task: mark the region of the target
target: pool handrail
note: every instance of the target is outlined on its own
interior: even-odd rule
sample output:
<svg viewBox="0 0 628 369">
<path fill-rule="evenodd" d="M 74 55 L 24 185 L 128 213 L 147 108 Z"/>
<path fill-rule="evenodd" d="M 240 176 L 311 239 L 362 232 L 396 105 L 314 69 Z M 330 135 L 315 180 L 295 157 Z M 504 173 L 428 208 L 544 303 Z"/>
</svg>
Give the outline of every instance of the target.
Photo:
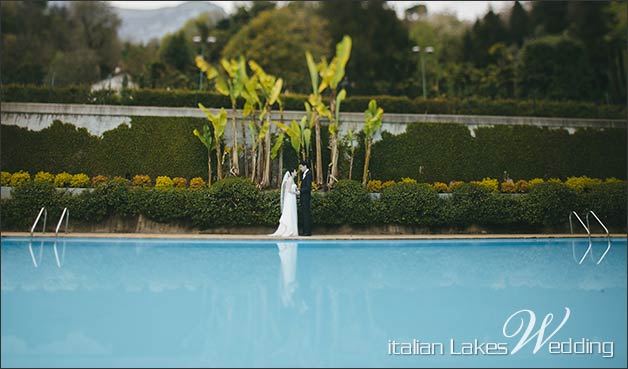
<svg viewBox="0 0 628 369">
<path fill-rule="evenodd" d="M 600 263 L 604 258 L 609 251 L 611 247 L 610 233 L 606 226 L 603 223 L 595 213 L 594 211 L 590 210 L 586 213 L 586 217 L 585 217 L 588 229 L 590 230 L 589 215 L 593 215 L 597 221 L 603 228 L 606 233 L 607 239 L 608 244 L 606 249 L 602 256 L 600 257 L 596 263 L 596 264 L 600 264 Z M 589 230 L 589 240 L 591 244 L 591 234 Z"/>
<path fill-rule="evenodd" d="M 33 234 L 36 227 L 41 217 L 42 213 L 44 214 L 44 218 L 43 223 L 42 232 L 45 232 L 45 230 L 47 219 L 47 209 L 44 207 L 42 207 L 39 212 L 30 230 L 30 235 L 32 239 L 33 235 Z"/>
<path fill-rule="evenodd" d="M 589 238 L 589 244 L 587 249 L 583 255 L 578 263 L 578 264 L 582 264 L 587 255 L 590 253 L 592 248 L 591 235 L 589 228 L 584 223 L 580 217 L 575 211 L 571 211 L 569 215 L 569 221 L 571 234 L 575 233 L 574 232 L 573 227 L 572 216 L 575 215 L 577 219 L 586 231 Z"/>
<path fill-rule="evenodd" d="M 69 210 L 66 206 L 63 211 L 56 228 L 55 232 L 55 236 L 58 237 L 59 229 L 61 225 L 64 218 L 66 219 L 65 226 L 65 233 L 67 233 L 67 229 L 69 220 Z"/>
</svg>

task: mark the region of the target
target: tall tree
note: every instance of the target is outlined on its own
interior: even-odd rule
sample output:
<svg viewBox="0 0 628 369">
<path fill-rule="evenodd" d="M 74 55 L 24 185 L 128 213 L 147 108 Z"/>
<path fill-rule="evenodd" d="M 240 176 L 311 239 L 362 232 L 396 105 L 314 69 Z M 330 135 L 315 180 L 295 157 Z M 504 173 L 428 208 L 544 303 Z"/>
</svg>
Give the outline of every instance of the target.
<svg viewBox="0 0 628 369">
<path fill-rule="evenodd" d="M 567 9 L 568 1 L 536 1 L 532 3 L 531 17 L 535 35 L 536 34 L 559 34 L 568 27 Z"/>
<path fill-rule="evenodd" d="M 354 46 L 354 52 L 347 67 L 346 78 L 341 87 L 347 89 L 348 94 L 396 94 L 401 90 L 401 86 L 409 75 L 415 70 L 415 64 L 412 59 L 412 46 L 407 29 L 397 17 L 396 13 L 386 5 L 386 1 L 378 0 L 370 1 L 326 1 L 320 3 L 320 13 L 329 23 L 330 40 L 328 55 L 333 55 L 337 43 L 347 34 L 352 38 Z"/>
<path fill-rule="evenodd" d="M 89 49 L 94 51 L 98 57 L 98 64 L 102 77 L 109 75 L 113 72 L 121 56 L 121 44 L 117 35 L 117 30 L 121 22 L 109 4 L 103 1 L 78 1 L 76 2 L 71 2 L 70 9 L 71 16 L 73 20 L 78 27 L 77 31 L 84 39 L 84 46 Z"/>
<path fill-rule="evenodd" d="M 283 76 L 285 81 L 285 89 L 292 92 L 304 93 L 308 91 L 309 80 L 306 73 L 303 58 L 304 51 L 308 50 L 318 57 L 326 54 L 329 37 L 325 27 L 327 22 L 315 13 L 311 5 L 296 3 L 281 8 L 263 12 L 245 26 L 229 40 L 223 51 L 223 57 L 228 58 L 235 58 L 242 55 L 249 59 L 255 60 L 271 74 Z"/>
<path fill-rule="evenodd" d="M 189 67 L 193 65 L 192 51 L 183 31 L 179 31 L 179 32 L 165 36 L 162 42 L 159 52 L 160 57 L 163 62 L 181 72 L 185 72 Z"/>
<path fill-rule="evenodd" d="M 515 1 L 515 2 L 512 8 L 509 20 L 509 26 L 511 41 L 519 47 L 521 47 L 524 41 L 530 34 L 531 29 L 530 28 L 531 25 L 528 13 L 523 7 L 519 1 Z"/>
</svg>

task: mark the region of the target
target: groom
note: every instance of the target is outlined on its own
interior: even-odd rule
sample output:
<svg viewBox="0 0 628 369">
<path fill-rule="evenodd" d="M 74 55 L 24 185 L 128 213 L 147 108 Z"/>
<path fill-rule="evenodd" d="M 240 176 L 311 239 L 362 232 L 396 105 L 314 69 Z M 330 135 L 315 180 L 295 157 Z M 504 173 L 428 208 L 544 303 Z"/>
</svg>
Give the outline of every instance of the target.
<svg viewBox="0 0 628 369">
<path fill-rule="evenodd" d="M 309 169 L 306 161 L 301 161 L 299 167 L 302 173 L 302 181 L 300 191 L 300 200 L 303 223 L 303 229 L 302 236 L 311 236 L 311 218 L 310 203 L 311 199 L 312 177 L 311 171 Z"/>
</svg>

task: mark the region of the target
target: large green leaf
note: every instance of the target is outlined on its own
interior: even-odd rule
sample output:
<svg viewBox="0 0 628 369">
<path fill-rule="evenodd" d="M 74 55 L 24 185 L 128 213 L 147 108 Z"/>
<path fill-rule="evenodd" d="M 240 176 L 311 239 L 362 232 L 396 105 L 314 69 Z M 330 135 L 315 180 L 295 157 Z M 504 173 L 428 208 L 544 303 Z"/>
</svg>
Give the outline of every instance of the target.
<svg viewBox="0 0 628 369">
<path fill-rule="evenodd" d="M 306 58 L 308 69 L 310 75 L 313 93 L 315 95 L 319 94 L 318 93 L 318 79 L 319 79 L 317 66 L 316 65 L 310 52 L 306 50 Z"/>
<path fill-rule="evenodd" d="M 195 59 L 196 64 L 199 69 L 203 72 L 204 72 L 208 80 L 211 80 L 219 75 L 216 69 L 204 60 L 201 56 L 197 56 Z"/>
<path fill-rule="evenodd" d="M 262 126 L 262 127 L 257 137 L 257 142 L 259 143 L 265 136 L 269 128 L 269 123 L 267 120 Z"/>
<path fill-rule="evenodd" d="M 222 77 L 218 76 L 215 86 L 217 91 L 221 94 L 226 96 L 230 96 L 230 90 L 227 83 Z"/>
<path fill-rule="evenodd" d="M 272 106 L 279 97 L 279 95 L 281 91 L 283 83 L 283 80 L 280 78 L 276 80 L 276 81 L 272 88 L 269 99 L 268 100 L 268 104 Z"/>
<path fill-rule="evenodd" d="M 283 144 L 284 139 L 285 135 L 284 133 L 280 133 L 275 142 L 271 150 L 271 159 L 275 159 L 277 155 Z"/>
<path fill-rule="evenodd" d="M 339 118 L 340 108 L 342 102 L 346 97 L 346 91 L 347 90 L 343 89 L 337 94 L 336 98 L 335 115 L 335 119 L 337 124 L 340 124 Z"/>
<path fill-rule="evenodd" d="M 342 41 L 337 44 L 336 49 L 336 62 L 333 79 L 331 78 L 330 87 L 335 90 L 344 77 L 345 73 L 345 68 L 350 57 L 352 44 L 352 40 L 350 36 L 345 35 L 342 40 Z"/>
</svg>

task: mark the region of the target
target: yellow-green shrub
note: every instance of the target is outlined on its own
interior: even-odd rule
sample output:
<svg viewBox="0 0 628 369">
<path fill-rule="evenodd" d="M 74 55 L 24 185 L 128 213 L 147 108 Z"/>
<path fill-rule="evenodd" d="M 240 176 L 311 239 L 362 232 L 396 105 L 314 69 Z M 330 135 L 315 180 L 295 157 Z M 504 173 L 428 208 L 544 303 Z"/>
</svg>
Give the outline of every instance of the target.
<svg viewBox="0 0 628 369">
<path fill-rule="evenodd" d="M 604 183 L 623 183 L 627 182 L 625 180 L 621 180 L 614 177 L 609 177 L 611 178 L 606 178 L 604 181 Z"/>
<path fill-rule="evenodd" d="M 464 181 L 451 181 L 449 184 L 450 191 L 453 191 L 458 187 L 463 184 L 464 184 Z"/>
<path fill-rule="evenodd" d="M 123 177 L 119 176 L 114 176 L 114 179 L 113 177 L 112 182 L 119 183 L 127 185 L 129 185 L 131 182 L 127 179 Z"/>
<path fill-rule="evenodd" d="M 173 188 L 173 181 L 170 177 L 166 176 L 158 176 L 156 180 L 155 187 L 155 188 L 160 189 L 166 189 Z"/>
<path fill-rule="evenodd" d="M 186 188 L 187 186 L 187 181 L 185 178 L 181 177 L 176 177 L 172 179 L 174 187 L 177 188 Z"/>
<path fill-rule="evenodd" d="M 190 184 L 189 188 L 192 189 L 198 189 L 205 188 L 206 186 L 206 184 L 204 180 L 200 177 L 195 177 L 190 180 Z"/>
<path fill-rule="evenodd" d="M 531 189 L 535 186 L 539 184 L 544 183 L 544 180 L 540 178 L 535 178 L 528 181 L 529 189 Z"/>
<path fill-rule="evenodd" d="M 381 180 L 371 180 L 367 182 L 366 188 L 367 192 L 373 192 L 371 193 L 381 192 L 382 188 L 382 184 Z"/>
<path fill-rule="evenodd" d="M 34 182 L 45 182 L 49 183 L 54 184 L 54 175 L 48 172 L 40 171 L 35 175 Z"/>
<path fill-rule="evenodd" d="M 31 181 L 31 177 L 29 173 L 24 171 L 20 171 L 12 174 L 9 182 L 10 186 L 16 187 L 27 183 Z"/>
<path fill-rule="evenodd" d="M 489 177 L 485 178 L 481 181 L 471 181 L 472 184 L 476 184 L 487 189 L 488 190 L 492 192 L 498 192 L 499 188 L 499 182 L 496 180 L 498 179 L 488 178 Z"/>
<path fill-rule="evenodd" d="M 529 192 L 531 186 L 530 185 L 526 180 L 521 179 L 515 183 L 516 188 L 516 192 L 521 193 L 525 193 Z"/>
<path fill-rule="evenodd" d="M 558 178 L 551 178 L 546 182 L 552 183 L 563 184 L 563 182 Z"/>
<path fill-rule="evenodd" d="M 566 186 L 579 192 L 583 192 L 588 191 L 593 187 L 602 183 L 602 180 L 598 179 L 590 178 L 586 176 L 582 176 L 580 177 L 569 177 L 564 183 Z"/>
<path fill-rule="evenodd" d="M 445 183 L 441 182 L 433 182 L 435 183 L 431 186 L 438 192 L 441 193 L 450 192 L 449 186 Z"/>
<path fill-rule="evenodd" d="M 85 174 L 84 173 L 80 173 L 72 176 L 72 178 L 70 182 L 71 187 L 77 188 L 86 187 L 88 186 L 90 182 L 90 178 Z"/>
<path fill-rule="evenodd" d="M 54 185 L 57 187 L 67 187 L 69 186 L 72 179 L 72 175 L 66 172 L 63 172 L 56 175 L 54 181 Z"/>
<path fill-rule="evenodd" d="M 4 171 L 2 171 L 0 175 L 1 177 L 1 186 L 8 186 L 10 182 L 11 177 L 11 173 Z"/>
<path fill-rule="evenodd" d="M 400 182 L 401 183 L 407 183 L 416 184 L 417 182 L 416 180 L 408 177 L 403 177 Z"/>
<path fill-rule="evenodd" d="M 109 177 L 101 175 L 97 175 L 97 176 L 92 177 L 92 186 L 95 187 L 96 187 L 107 182 Z"/>
<path fill-rule="evenodd" d="M 134 186 L 148 187 L 152 185 L 151 178 L 147 175 L 135 175 L 132 180 L 133 187 Z"/>
<path fill-rule="evenodd" d="M 397 183 L 393 180 L 389 180 L 382 183 L 382 190 L 383 190 L 396 184 Z"/>
<path fill-rule="evenodd" d="M 501 185 L 501 192 L 504 193 L 515 193 L 517 188 L 515 183 L 511 182 L 502 182 Z"/>
</svg>

